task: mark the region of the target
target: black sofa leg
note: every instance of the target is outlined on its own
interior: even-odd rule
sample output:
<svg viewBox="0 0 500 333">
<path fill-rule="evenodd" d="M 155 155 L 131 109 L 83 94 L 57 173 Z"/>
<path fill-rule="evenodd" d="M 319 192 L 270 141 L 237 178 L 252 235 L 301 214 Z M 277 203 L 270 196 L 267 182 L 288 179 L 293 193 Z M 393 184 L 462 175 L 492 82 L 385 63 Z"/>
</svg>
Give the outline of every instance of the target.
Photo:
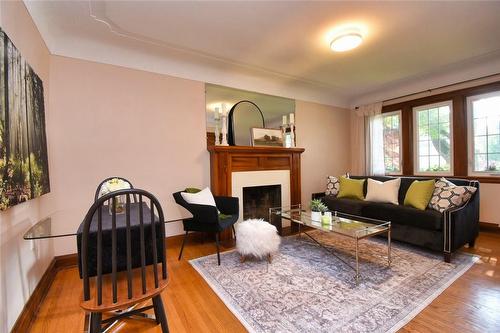
<svg viewBox="0 0 500 333">
<path fill-rule="evenodd" d="M 446 263 L 450 263 L 451 261 L 451 253 L 445 252 L 444 253 L 444 260 Z"/>
<path fill-rule="evenodd" d="M 181 260 L 182 255 L 184 246 L 188 235 L 188 231 L 186 231 L 182 244 L 180 252 L 178 259 L 179 260 Z"/>
<path fill-rule="evenodd" d="M 219 233 L 216 233 L 215 238 L 216 236 L 216 240 L 217 254 L 218 264 L 220 267 L 220 257 L 219 242 Z"/>
</svg>

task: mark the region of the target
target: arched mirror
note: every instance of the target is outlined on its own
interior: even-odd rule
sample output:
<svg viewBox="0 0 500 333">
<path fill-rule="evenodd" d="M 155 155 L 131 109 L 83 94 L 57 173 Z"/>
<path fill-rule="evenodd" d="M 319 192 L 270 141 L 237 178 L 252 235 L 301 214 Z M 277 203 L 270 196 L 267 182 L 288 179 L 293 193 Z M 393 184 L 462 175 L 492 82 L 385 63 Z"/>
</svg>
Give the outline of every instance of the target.
<svg viewBox="0 0 500 333">
<path fill-rule="evenodd" d="M 228 120 L 229 129 L 228 130 L 228 141 L 229 145 L 248 146 L 252 145 L 251 142 L 251 128 L 256 127 L 265 128 L 265 121 L 261 109 L 254 103 L 247 100 L 243 100 L 236 103 L 231 109 L 229 113 Z"/>
<path fill-rule="evenodd" d="M 258 128 L 279 129 L 284 124 L 285 118 L 289 121 L 290 117 L 295 111 L 295 100 L 287 98 L 275 96 L 206 83 L 206 118 L 207 146 L 213 146 L 222 141 L 222 132 L 224 128 L 227 134 L 227 142 L 232 145 L 252 146 L 251 135 L 251 128 Z M 222 120 L 226 121 L 225 127 Z"/>
</svg>

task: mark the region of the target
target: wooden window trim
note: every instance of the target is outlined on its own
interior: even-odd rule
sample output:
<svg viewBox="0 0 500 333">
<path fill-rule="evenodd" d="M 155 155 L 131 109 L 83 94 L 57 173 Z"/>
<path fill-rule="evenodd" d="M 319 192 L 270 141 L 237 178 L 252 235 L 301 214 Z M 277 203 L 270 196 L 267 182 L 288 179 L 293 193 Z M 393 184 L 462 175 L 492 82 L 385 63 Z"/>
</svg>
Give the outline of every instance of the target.
<svg viewBox="0 0 500 333">
<path fill-rule="evenodd" d="M 389 105 L 383 106 L 382 113 L 386 113 L 401 110 L 402 151 L 402 176 L 417 176 L 414 174 L 413 129 L 413 108 L 419 106 L 452 100 L 453 102 L 452 124 L 453 142 L 453 177 L 478 180 L 483 183 L 500 183 L 500 176 L 468 176 L 468 142 L 467 111 L 467 97 L 496 91 L 500 91 L 500 80 L 492 83 L 466 88 L 456 90 Z"/>
</svg>

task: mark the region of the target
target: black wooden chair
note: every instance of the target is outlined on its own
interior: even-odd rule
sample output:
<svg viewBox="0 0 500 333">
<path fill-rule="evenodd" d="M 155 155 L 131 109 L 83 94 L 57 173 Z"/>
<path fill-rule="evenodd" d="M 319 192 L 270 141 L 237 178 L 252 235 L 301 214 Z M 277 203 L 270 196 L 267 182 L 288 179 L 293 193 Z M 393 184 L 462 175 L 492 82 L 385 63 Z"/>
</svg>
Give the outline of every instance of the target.
<svg viewBox="0 0 500 333">
<path fill-rule="evenodd" d="M 168 332 L 168 323 L 160 293 L 166 288 L 168 279 L 167 272 L 164 215 L 159 202 L 151 193 L 138 189 L 125 189 L 106 194 L 95 201 L 88 211 L 82 224 L 81 243 L 81 273 L 83 281 L 83 299 L 80 305 L 90 316 L 90 333 L 99 333 L 105 331 L 119 319 L 132 316 L 148 317 L 143 311 L 154 309 L 156 323 L 161 325 L 163 333 Z M 114 205 L 118 196 L 124 196 L 126 200 L 124 214 L 117 214 L 114 209 L 111 214 L 104 204 L 109 201 Z M 137 308 L 135 307 L 152 298 L 152 305 Z M 133 195 L 138 197 L 138 203 L 130 202 Z M 103 313 L 110 316 L 103 320 Z"/>
<path fill-rule="evenodd" d="M 183 223 L 185 234 L 178 259 L 181 259 L 187 236 L 190 231 L 200 232 L 215 233 L 217 251 L 218 265 L 220 264 L 219 236 L 220 232 L 230 227 L 232 228 L 233 236 L 235 236 L 234 224 L 238 221 L 239 215 L 239 203 L 238 198 L 234 197 L 214 196 L 217 208 L 209 205 L 191 204 L 185 201 L 181 194 L 182 190 L 173 194 L 176 203 L 188 210 L 194 217 L 183 219 Z M 224 218 L 220 218 L 218 210 L 226 216 Z"/>
<path fill-rule="evenodd" d="M 95 194 L 94 201 L 97 201 L 100 196 L 101 192 L 102 186 L 109 181 L 114 179 L 118 179 L 127 183 L 130 187 L 132 189 L 134 188 L 131 182 L 128 180 L 122 177 L 109 177 L 100 182 L 100 183 L 97 187 Z M 134 195 L 134 199 L 136 199 L 135 197 Z"/>
</svg>

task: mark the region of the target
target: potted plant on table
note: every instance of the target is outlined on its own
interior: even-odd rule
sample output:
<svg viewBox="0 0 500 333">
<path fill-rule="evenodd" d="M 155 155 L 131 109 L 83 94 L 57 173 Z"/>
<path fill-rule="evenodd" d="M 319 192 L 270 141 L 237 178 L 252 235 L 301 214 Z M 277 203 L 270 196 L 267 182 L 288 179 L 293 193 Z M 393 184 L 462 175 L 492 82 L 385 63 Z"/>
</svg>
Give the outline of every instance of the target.
<svg viewBox="0 0 500 333">
<path fill-rule="evenodd" d="M 321 217 L 324 212 L 328 211 L 328 207 L 319 199 L 313 199 L 310 204 L 311 208 L 311 219 L 314 221 L 321 221 Z"/>
</svg>

